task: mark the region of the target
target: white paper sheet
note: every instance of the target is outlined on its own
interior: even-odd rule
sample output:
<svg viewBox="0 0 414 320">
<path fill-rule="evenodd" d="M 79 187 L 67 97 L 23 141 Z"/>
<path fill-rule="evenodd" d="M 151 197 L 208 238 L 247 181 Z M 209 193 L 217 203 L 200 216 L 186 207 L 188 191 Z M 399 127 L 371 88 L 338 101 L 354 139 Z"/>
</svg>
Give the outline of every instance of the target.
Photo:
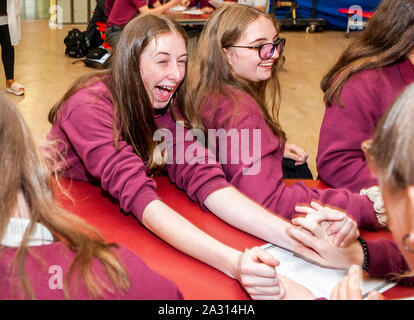
<svg viewBox="0 0 414 320">
<path fill-rule="evenodd" d="M 277 272 L 284 276 L 289 278 L 308 288 L 312 293 L 312 294 L 318 298 L 322 297 L 329 298 L 332 291 L 338 282 L 344 278 L 347 274 L 347 271 L 322 267 L 311 263 L 295 255 L 292 252 L 269 243 L 261 247 L 271 254 L 276 259 L 281 262 L 277 268 Z M 363 298 L 365 298 L 370 291 L 375 290 L 382 292 L 384 292 L 397 284 L 380 279 L 369 278 L 362 281 L 361 288 Z"/>
</svg>

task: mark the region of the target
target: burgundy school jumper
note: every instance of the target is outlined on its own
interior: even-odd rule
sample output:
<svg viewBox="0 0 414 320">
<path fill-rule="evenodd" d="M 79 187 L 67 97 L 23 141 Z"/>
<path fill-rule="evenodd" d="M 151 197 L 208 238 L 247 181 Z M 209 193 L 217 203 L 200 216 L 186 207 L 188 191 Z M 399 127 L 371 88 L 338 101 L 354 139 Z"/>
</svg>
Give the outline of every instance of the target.
<svg viewBox="0 0 414 320">
<path fill-rule="evenodd" d="M 413 287 L 414 285 L 414 277 L 404 277 L 399 280 L 398 276 L 406 272 L 411 271 L 405 260 L 396 243 L 387 239 L 380 239 L 376 241 L 366 241 L 369 255 L 369 263 L 368 272 L 371 277 L 386 277 L 392 280 L 398 279 L 401 284 Z"/>
<path fill-rule="evenodd" d="M 29 247 L 33 255 L 27 255 L 25 266 L 28 278 L 33 289 L 36 299 L 45 300 L 60 300 L 65 298 L 57 277 L 61 270 L 64 277 L 76 255 L 69 248 L 60 242 L 55 242 L 51 244 Z M 107 292 L 104 298 L 112 300 L 118 299 L 133 300 L 170 300 L 183 299 L 182 295 L 174 283 L 161 276 L 149 268 L 140 258 L 124 247 L 113 249 L 123 263 L 129 276 L 131 286 L 128 291 L 115 294 Z M 13 293 L 16 287 L 16 282 L 10 283 L 11 277 L 11 268 L 17 249 L 8 247 L 0 246 L 0 300 L 11 299 L 17 298 Z M 93 298 L 88 292 L 83 281 L 79 283 L 79 291 L 73 291 L 72 299 L 88 300 Z M 100 279 L 109 284 L 109 281 L 103 267 L 99 260 L 95 258 L 92 261 L 92 268 Z M 43 261 L 35 260 L 35 256 L 41 257 Z"/>
<path fill-rule="evenodd" d="M 284 146 L 279 137 L 275 135 L 267 125 L 256 101 L 245 92 L 235 89 L 228 89 L 228 95 L 220 95 L 217 99 L 209 98 L 202 113 L 203 123 L 207 129 L 226 130 L 235 130 L 240 138 L 239 144 L 225 143 L 224 139 L 216 139 L 216 148 L 212 149 L 216 154 L 217 159 L 222 165 L 228 181 L 245 194 L 269 209 L 290 220 L 295 214 L 295 205 L 302 203 L 308 204 L 312 199 L 345 210 L 350 216 L 354 217 L 359 227 L 375 229 L 379 227 L 372 203 L 367 197 L 356 195 L 344 189 L 340 190 L 331 189 L 321 190 L 308 188 L 301 182 L 289 187 L 283 182 L 282 161 L 284 150 Z M 254 143 L 249 143 L 249 155 L 253 156 L 247 161 L 240 161 L 248 158 L 247 152 L 243 153 L 242 136 L 247 134 L 250 142 L 254 140 L 254 130 L 260 133 L 260 140 L 256 147 L 259 151 L 254 152 Z M 260 166 L 260 170 L 252 175 L 242 174 L 246 169 Z M 238 163 L 231 163 L 231 152 L 239 157 Z M 233 100 L 238 105 L 233 113 Z M 227 164 L 223 163 L 223 156 L 227 156 Z M 223 154 L 220 155 L 220 144 Z M 208 146 L 211 146 L 211 138 Z"/>
<path fill-rule="evenodd" d="M 133 148 L 123 140 L 119 140 L 117 153 L 114 145 L 113 128 L 113 107 L 108 89 L 101 81 L 80 90 L 67 100 L 60 110 L 56 120 L 47 136 L 49 140 L 59 140 L 60 152 L 65 152 L 66 168 L 64 174 L 72 178 L 83 181 L 99 182 L 102 188 L 107 191 L 118 200 L 122 209 L 126 212 L 132 212 L 142 223 L 142 212 L 150 202 L 159 198 L 156 192 L 156 182 L 148 176 L 148 169 L 143 161 L 133 152 Z M 210 193 L 219 189 L 230 186 L 226 180 L 222 168 L 208 151 L 203 148 L 204 152 L 197 155 L 196 161 L 204 160 L 205 164 L 191 163 L 184 161 L 175 161 L 176 157 L 175 152 L 173 162 L 166 165 L 170 180 L 186 192 L 189 197 L 203 206 L 205 200 Z M 172 148 L 186 151 L 189 146 L 193 145 L 192 141 L 181 142 L 176 139 L 176 124 L 172 119 L 170 113 L 166 113 L 156 118 L 157 125 L 166 128 L 174 135 L 174 145 L 168 145 L 168 156 L 173 155 Z M 181 129 L 187 134 L 187 130 Z"/>
<path fill-rule="evenodd" d="M 372 138 L 379 121 L 388 108 L 405 87 L 414 81 L 414 66 L 408 58 L 402 62 L 379 69 L 368 69 L 353 75 L 344 85 L 340 95 L 344 106 L 342 109 L 335 99 L 331 106 L 326 107 L 325 113 L 320 132 L 317 161 L 318 172 L 322 181 L 335 188 L 346 188 L 358 194 L 362 188 L 367 188 L 378 184 L 377 180 L 372 174 L 367 166 L 363 152 L 360 144 L 365 140 Z"/>
</svg>

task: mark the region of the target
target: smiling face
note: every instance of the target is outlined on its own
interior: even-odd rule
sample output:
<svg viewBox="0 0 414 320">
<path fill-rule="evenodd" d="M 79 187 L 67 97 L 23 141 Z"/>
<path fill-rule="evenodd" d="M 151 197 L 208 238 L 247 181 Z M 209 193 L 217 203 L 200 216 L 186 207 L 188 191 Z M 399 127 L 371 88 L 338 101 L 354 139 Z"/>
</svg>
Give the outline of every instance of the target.
<svg viewBox="0 0 414 320">
<path fill-rule="evenodd" d="M 178 34 L 174 32 L 169 32 L 153 39 L 142 52 L 140 62 L 140 69 L 141 77 L 147 93 L 154 109 L 160 109 L 166 107 L 175 91 L 183 79 L 185 75 L 187 55 L 186 45 L 184 39 Z"/>
<path fill-rule="evenodd" d="M 245 79 L 255 82 L 269 79 L 271 77 L 273 65 L 279 56 L 277 49 L 271 58 L 263 60 L 259 57 L 258 49 L 231 47 L 230 48 L 224 49 L 229 63 L 236 74 Z M 256 20 L 251 23 L 243 33 L 234 46 L 255 46 L 267 43 L 273 43 L 278 37 L 278 35 L 274 25 L 271 20 L 263 16 L 259 16 Z"/>
</svg>

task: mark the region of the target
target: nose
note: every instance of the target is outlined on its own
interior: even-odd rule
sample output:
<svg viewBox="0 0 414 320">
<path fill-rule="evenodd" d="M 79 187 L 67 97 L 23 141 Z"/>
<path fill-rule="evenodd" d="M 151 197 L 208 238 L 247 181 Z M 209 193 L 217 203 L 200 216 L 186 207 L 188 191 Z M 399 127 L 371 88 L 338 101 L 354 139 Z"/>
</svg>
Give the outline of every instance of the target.
<svg viewBox="0 0 414 320">
<path fill-rule="evenodd" d="M 277 45 L 276 47 L 274 47 L 273 55 L 269 58 L 272 58 L 277 59 L 279 57 L 279 53 Z"/>
<path fill-rule="evenodd" d="M 171 80 L 179 82 L 180 81 L 183 79 L 183 75 L 180 67 L 177 62 L 172 62 L 169 69 L 168 78 Z"/>
</svg>

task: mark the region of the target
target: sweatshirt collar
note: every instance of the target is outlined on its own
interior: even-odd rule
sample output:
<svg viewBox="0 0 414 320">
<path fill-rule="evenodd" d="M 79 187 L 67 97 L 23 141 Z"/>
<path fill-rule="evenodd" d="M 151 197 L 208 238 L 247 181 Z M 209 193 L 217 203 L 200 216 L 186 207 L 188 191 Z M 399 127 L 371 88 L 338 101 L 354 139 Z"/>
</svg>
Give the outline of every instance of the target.
<svg viewBox="0 0 414 320">
<path fill-rule="evenodd" d="M 20 247 L 21 243 L 26 230 L 29 225 L 30 221 L 29 219 L 21 218 L 11 218 L 6 228 L 6 231 L 3 238 L 1 240 L 0 244 L 4 246 L 11 247 Z M 39 223 L 35 223 L 35 227 L 32 233 L 29 238 L 28 242 L 28 246 L 37 246 L 49 244 L 54 241 L 53 236 L 47 228 Z"/>
</svg>

